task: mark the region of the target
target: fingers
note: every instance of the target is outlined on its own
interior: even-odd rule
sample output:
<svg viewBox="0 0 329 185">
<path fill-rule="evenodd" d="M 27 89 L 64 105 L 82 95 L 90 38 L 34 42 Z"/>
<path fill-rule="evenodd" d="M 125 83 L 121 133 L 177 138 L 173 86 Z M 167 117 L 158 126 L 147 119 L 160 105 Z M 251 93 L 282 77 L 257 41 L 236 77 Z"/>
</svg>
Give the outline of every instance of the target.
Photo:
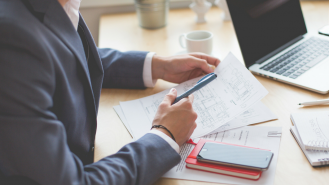
<svg viewBox="0 0 329 185">
<path fill-rule="evenodd" d="M 177 90 L 174 88 L 172 88 L 169 92 L 164 98 L 163 102 L 161 102 L 167 105 L 172 105 L 175 100 L 177 96 Z M 182 103 L 184 103 L 184 99 L 186 99 L 185 101 L 192 106 L 194 99 L 194 95 L 193 94 L 189 95 L 189 96 L 185 98 L 180 101 Z"/>
<path fill-rule="evenodd" d="M 194 100 L 194 95 L 192 94 L 187 97 L 192 104 Z"/>
<path fill-rule="evenodd" d="M 197 58 L 193 58 L 195 59 L 192 62 L 192 66 L 193 64 L 195 68 L 196 67 L 202 69 L 203 72 L 208 73 L 212 73 L 214 71 L 208 64 L 206 60 Z"/>
<path fill-rule="evenodd" d="M 203 70 L 199 69 L 195 69 L 192 71 L 191 72 L 189 76 L 189 79 L 191 79 L 201 76 L 205 75 L 204 74 Z"/>
<path fill-rule="evenodd" d="M 165 97 L 162 103 L 169 105 L 173 105 L 172 104 L 175 100 L 177 96 L 177 90 L 174 88 L 173 87 L 170 91 Z"/>
<path fill-rule="evenodd" d="M 176 106 L 180 106 L 184 107 L 184 108 L 189 110 L 193 109 L 193 106 L 192 106 L 194 99 L 194 95 L 192 94 L 187 97 L 182 99 L 174 105 Z"/>
<path fill-rule="evenodd" d="M 196 57 L 207 61 L 207 63 L 213 65 L 217 67 L 220 62 L 221 61 L 217 58 L 201 53 L 192 53 L 189 55 Z"/>
<path fill-rule="evenodd" d="M 187 142 L 191 136 L 192 135 L 194 131 L 197 126 L 196 122 L 194 122 L 192 127 L 190 129 L 187 135 L 187 139 L 188 137 Z"/>
</svg>

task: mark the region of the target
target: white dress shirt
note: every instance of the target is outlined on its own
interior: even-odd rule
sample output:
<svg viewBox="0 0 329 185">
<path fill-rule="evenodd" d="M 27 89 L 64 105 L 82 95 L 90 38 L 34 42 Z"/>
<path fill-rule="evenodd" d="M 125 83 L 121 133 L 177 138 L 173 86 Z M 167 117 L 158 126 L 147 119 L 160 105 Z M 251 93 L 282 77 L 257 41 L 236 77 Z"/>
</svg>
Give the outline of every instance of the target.
<svg viewBox="0 0 329 185">
<path fill-rule="evenodd" d="M 70 19 L 75 29 L 77 30 L 78 26 L 79 18 L 79 9 L 81 0 L 70 0 L 63 6 L 65 7 L 63 7 L 65 11 Z"/>
<path fill-rule="evenodd" d="M 155 54 L 154 52 L 149 52 L 146 56 L 145 61 L 144 59 L 143 74 L 143 81 L 145 86 L 148 87 L 154 87 L 155 84 L 157 80 L 153 80 L 152 75 L 152 59 Z M 81 0 L 70 0 L 64 5 L 64 9 L 71 21 L 75 29 L 77 30 L 79 21 L 79 9 Z M 152 130 L 148 133 L 159 135 L 158 136 L 162 138 L 178 153 L 179 153 L 179 147 L 178 145 L 173 139 L 162 132 L 157 130 Z"/>
</svg>

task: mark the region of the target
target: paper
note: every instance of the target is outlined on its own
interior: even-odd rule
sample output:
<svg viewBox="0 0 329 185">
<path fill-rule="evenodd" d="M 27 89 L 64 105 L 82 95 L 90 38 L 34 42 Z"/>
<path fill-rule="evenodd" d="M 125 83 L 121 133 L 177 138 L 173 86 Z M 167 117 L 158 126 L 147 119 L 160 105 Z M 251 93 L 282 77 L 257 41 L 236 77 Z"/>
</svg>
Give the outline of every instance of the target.
<svg viewBox="0 0 329 185">
<path fill-rule="evenodd" d="M 202 138 L 235 144 L 242 145 L 259 148 L 267 149 L 271 150 L 274 154 L 274 156 L 268 171 L 264 172 L 262 176 L 259 181 L 253 181 L 216 174 L 194 170 L 186 169 L 186 165 L 185 160 L 194 147 L 194 145 L 190 144 L 186 144 L 181 147 L 180 152 L 182 159 L 180 163 L 165 174 L 163 177 L 172 178 L 191 180 L 212 182 L 234 184 L 262 184 L 269 185 L 273 184 L 274 180 L 276 166 L 280 141 L 280 137 L 268 137 L 269 133 L 281 133 L 281 127 L 268 127 L 254 126 L 252 127 L 244 127 L 223 132 L 209 135 L 202 137 Z M 129 131 L 129 124 L 125 120 L 125 116 L 122 111 L 120 105 L 114 107 L 115 110 L 120 118 Z M 316 157 L 323 154 L 315 153 Z M 261 109 L 258 106 L 256 109 L 257 110 Z M 256 114 L 256 118 L 261 114 Z M 197 142 L 198 138 L 193 140 Z M 325 156 L 329 156 L 327 152 Z M 131 133 L 132 137 L 134 135 Z"/>
<path fill-rule="evenodd" d="M 195 138 L 203 136 L 211 132 L 232 120 L 250 108 L 256 103 L 260 101 L 268 92 L 246 68 L 238 61 L 234 55 L 230 53 L 218 66 L 215 70 L 215 72 L 219 77 L 198 91 L 194 93 L 193 109 L 198 115 L 196 122 L 198 126 L 192 134 L 191 138 Z M 169 91 L 169 89 L 154 95 L 140 99 L 126 102 L 119 102 L 132 131 L 137 139 L 143 136 L 150 129 L 152 121 L 159 105 L 162 101 L 164 97 Z M 193 79 L 176 86 L 179 95 L 194 86 L 200 78 Z"/>
<path fill-rule="evenodd" d="M 113 107 L 115 111 L 121 120 L 131 136 L 134 137 L 130 127 L 122 110 L 120 105 L 115 106 Z"/>
<path fill-rule="evenodd" d="M 230 121 L 217 129 L 215 131 L 211 132 L 211 134 L 219 132 L 223 132 L 223 131 L 241 127 L 243 126 L 247 126 L 247 125 L 259 123 L 276 119 L 278 119 L 276 115 L 274 114 L 260 101 L 261 102 L 256 103 L 253 107 L 244 112 L 239 116 L 231 121 Z"/>
<path fill-rule="evenodd" d="M 301 141 L 296 128 L 297 127 L 293 126 L 291 127 L 291 131 L 300 147 L 309 161 L 312 166 L 316 166 L 327 165 L 329 164 L 329 152 L 325 150 L 306 150 L 305 151 L 304 146 Z"/>
<path fill-rule="evenodd" d="M 313 113 L 297 113 L 291 114 L 291 118 L 297 130 L 300 138 L 306 150 L 307 149 L 329 149 L 329 113 L 327 112 L 315 112 Z"/>
<path fill-rule="evenodd" d="M 195 145 L 190 144 L 186 144 L 181 147 L 180 154 L 182 158 L 181 162 L 176 166 L 166 173 L 163 177 L 170 178 L 182 179 L 200 181 L 220 183 L 231 184 L 256 185 L 272 185 L 274 182 L 279 150 L 280 142 L 281 137 L 268 137 L 268 132 L 281 132 L 281 127 L 273 127 L 251 126 L 248 126 L 240 128 L 231 130 L 215 134 L 208 135 L 202 138 L 228 143 L 264 149 L 271 150 L 274 154 L 272 161 L 268 170 L 263 172 L 261 178 L 257 181 L 243 179 L 229 176 L 195 170 L 186 168 L 185 160 L 189 154 L 193 149 Z M 197 139 L 193 140 L 196 142 Z"/>
<path fill-rule="evenodd" d="M 212 134 L 214 133 L 221 132 L 232 129 L 240 127 L 263 122 L 272 120 L 277 119 L 277 116 L 272 113 L 262 102 L 257 102 L 253 107 L 246 111 L 237 118 L 225 124 L 219 128 L 212 132 Z M 114 106 L 114 110 L 115 110 L 132 137 L 134 137 L 129 125 L 125 117 L 120 105 L 116 105 L 118 106 Z"/>
</svg>

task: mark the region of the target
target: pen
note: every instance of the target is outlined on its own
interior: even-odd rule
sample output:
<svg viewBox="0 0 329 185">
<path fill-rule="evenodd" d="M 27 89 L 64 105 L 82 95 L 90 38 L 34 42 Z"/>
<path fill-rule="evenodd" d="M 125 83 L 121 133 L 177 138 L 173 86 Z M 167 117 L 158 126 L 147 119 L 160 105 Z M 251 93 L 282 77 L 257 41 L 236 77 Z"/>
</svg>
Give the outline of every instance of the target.
<svg viewBox="0 0 329 185">
<path fill-rule="evenodd" d="M 325 99 L 323 100 L 319 100 L 307 102 L 299 103 L 299 105 L 309 106 L 316 105 L 326 104 L 329 103 L 329 99 Z"/>
<path fill-rule="evenodd" d="M 187 97 L 194 92 L 200 89 L 212 81 L 216 78 L 217 78 L 217 75 L 214 73 L 209 73 L 198 81 L 197 84 L 187 91 L 181 95 L 176 98 L 173 104 L 177 103 L 177 102 L 186 97 Z"/>
</svg>

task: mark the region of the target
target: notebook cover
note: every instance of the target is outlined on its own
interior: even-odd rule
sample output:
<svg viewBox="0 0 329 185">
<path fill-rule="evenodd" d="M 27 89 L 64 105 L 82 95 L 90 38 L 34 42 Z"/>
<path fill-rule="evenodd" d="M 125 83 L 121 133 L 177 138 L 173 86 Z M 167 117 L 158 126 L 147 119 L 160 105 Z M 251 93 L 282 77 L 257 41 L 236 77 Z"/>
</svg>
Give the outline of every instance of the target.
<svg viewBox="0 0 329 185">
<path fill-rule="evenodd" d="M 290 131 L 300 148 L 303 152 L 305 156 L 308 160 L 311 166 L 315 167 L 320 166 L 324 166 L 329 165 L 327 161 L 323 160 L 322 160 L 318 158 L 318 161 L 312 161 L 312 160 L 305 150 L 301 143 L 300 144 L 300 139 L 299 141 L 298 137 L 295 132 L 294 129 L 296 130 L 296 128 L 293 129 L 294 126 L 291 126 Z M 324 159 L 326 159 L 325 157 Z"/>
<path fill-rule="evenodd" d="M 195 147 L 185 161 L 186 163 L 211 168 L 227 171 L 243 174 L 254 176 L 258 176 L 259 174 L 259 178 L 257 179 L 252 179 L 236 176 L 232 175 L 228 175 L 228 176 L 232 176 L 245 179 L 252 180 L 257 180 L 261 177 L 262 171 L 260 170 L 256 170 L 240 168 L 228 166 L 223 165 L 215 164 L 200 162 L 196 158 L 203 146 L 206 142 L 211 142 L 225 144 L 237 146 L 246 147 L 246 146 L 237 145 L 208 140 L 204 139 L 200 139 L 198 143 L 197 143 Z M 200 170 L 201 169 L 197 169 L 188 167 L 187 168 L 198 170 Z M 216 173 L 216 172 L 207 171 L 207 172 Z M 223 175 L 227 175 L 228 174 L 221 174 Z M 252 147 L 247 147 L 250 148 L 254 148 Z M 258 149 L 260 148 L 256 148 L 254 149 Z M 200 171 L 204 171 L 206 170 L 202 170 Z"/>
<path fill-rule="evenodd" d="M 298 135 L 299 139 L 305 150 L 328 150 L 329 141 L 325 138 L 329 138 L 328 131 L 329 131 L 327 126 L 326 128 L 327 123 L 329 119 L 328 118 L 329 113 L 328 112 L 324 112 L 320 111 L 322 112 L 304 113 L 295 113 L 291 114 L 290 118 L 294 125 L 297 132 L 294 134 Z"/>
</svg>

